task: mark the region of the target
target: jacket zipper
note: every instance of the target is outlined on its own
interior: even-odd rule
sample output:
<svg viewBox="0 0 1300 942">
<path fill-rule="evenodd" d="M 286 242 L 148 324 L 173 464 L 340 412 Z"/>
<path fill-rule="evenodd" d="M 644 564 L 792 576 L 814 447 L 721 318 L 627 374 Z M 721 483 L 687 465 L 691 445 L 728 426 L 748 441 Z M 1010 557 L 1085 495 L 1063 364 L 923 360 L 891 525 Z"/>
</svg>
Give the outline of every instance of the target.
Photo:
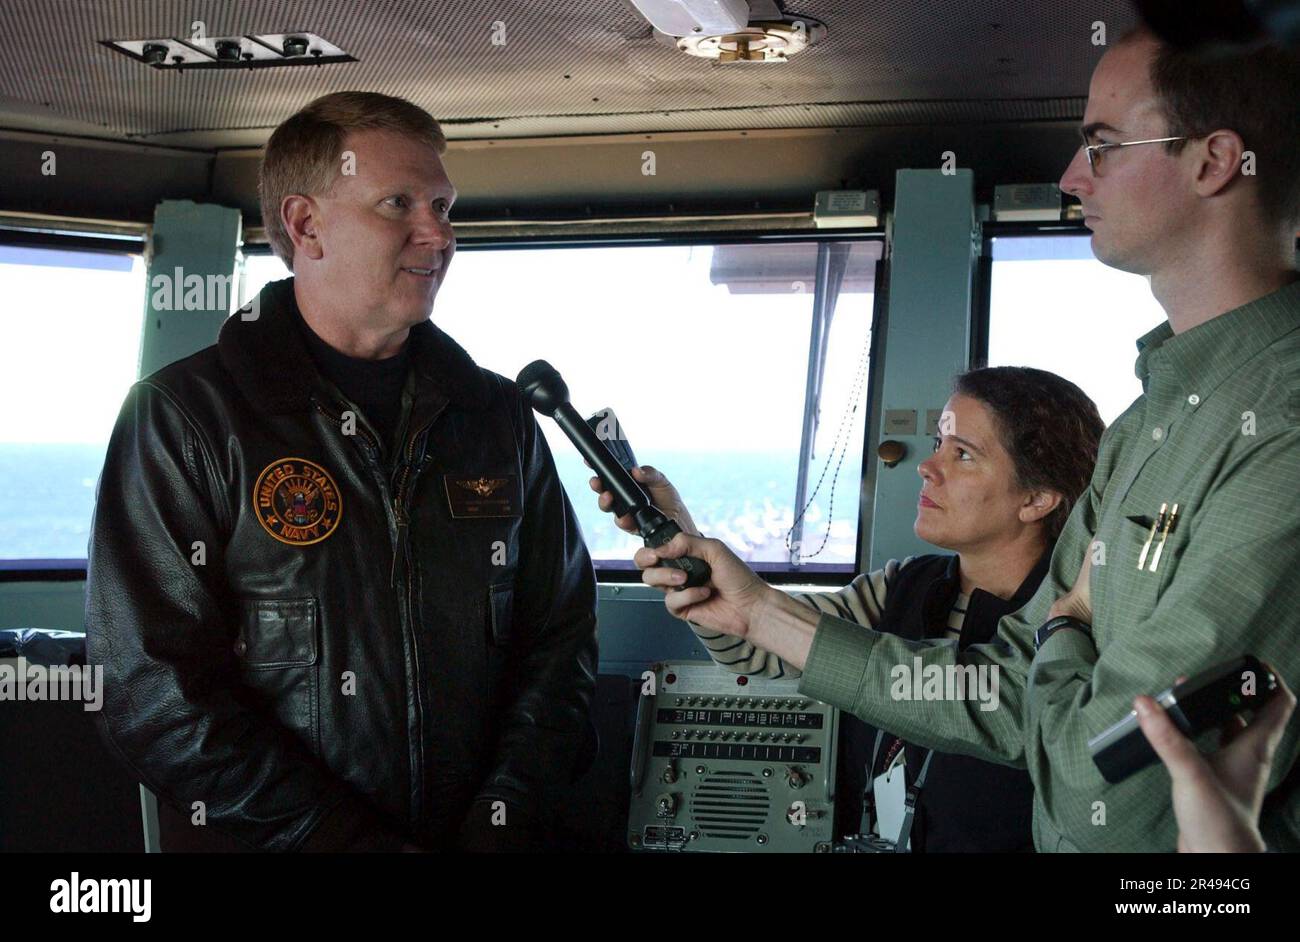
<svg viewBox="0 0 1300 942">
<path fill-rule="evenodd" d="M 421 665 L 414 625 L 412 592 L 413 576 L 409 553 L 406 546 L 409 520 L 405 507 L 406 491 L 416 441 L 433 425 L 432 419 L 408 441 L 399 483 L 390 500 L 396 525 L 394 557 L 390 575 L 390 588 L 395 581 L 397 557 L 401 555 L 404 563 L 405 583 L 403 601 L 399 608 L 402 625 L 410 645 L 414 667 L 416 710 L 416 736 L 417 760 L 412 763 L 417 779 L 417 786 L 412 803 L 412 822 L 417 823 L 423 818 L 424 774 L 423 701 L 421 693 Z M 378 456 L 378 444 L 372 436 L 359 426 L 373 461 Z M 342 425 L 342 416 L 333 414 L 327 410 L 313 397 L 312 401 L 317 411 Z M 380 477 L 381 489 L 387 493 L 389 483 L 381 472 Z"/>
<path fill-rule="evenodd" d="M 410 472 L 416 442 L 432 424 L 431 420 L 408 441 L 399 484 L 394 492 L 394 515 L 398 525 L 397 544 L 403 556 L 405 575 L 405 607 L 407 624 L 411 626 L 410 633 L 416 678 L 421 676 L 420 654 L 415 629 L 413 590 L 414 578 L 411 561 L 411 554 L 407 548 L 409 516 L 406 509 L 406 488 L 411 477 Z M 417 822 L 422 820 L 425 783 L 424 775 L 425 763 L 423 725 L 424 712 L 421 691 L 422 687 L 417 685 L 416 691 L 419 762 L 418 788 L 413 820 Z"/>
</svg>

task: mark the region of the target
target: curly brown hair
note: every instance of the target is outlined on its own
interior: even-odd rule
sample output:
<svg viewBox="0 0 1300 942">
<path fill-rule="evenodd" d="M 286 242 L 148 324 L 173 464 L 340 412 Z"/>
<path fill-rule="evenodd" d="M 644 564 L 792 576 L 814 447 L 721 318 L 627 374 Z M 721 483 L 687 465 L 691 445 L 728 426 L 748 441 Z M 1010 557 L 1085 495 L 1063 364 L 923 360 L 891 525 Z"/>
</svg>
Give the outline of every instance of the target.
<svg viewBox="0 0 1300 942">
<path fill-rule="evenodd" d="M 972 370 L 955 377 L 952 392 L 974 398 L 992 411 L 1001 443 L 1013 460 L 1018 487 L 1025 490 L 1050 490 L 1062 494 L 1062 502 L 1044 521 L 1044 532 L 1050 546 L 1055 543 L 1076 501 L 1089 484 L 1097 458 L 1100 439 L 1105 428 L 1094 402 L 1075 384 L 1054 373 L 1027 367 L 995 367 Z"/>
</svg>

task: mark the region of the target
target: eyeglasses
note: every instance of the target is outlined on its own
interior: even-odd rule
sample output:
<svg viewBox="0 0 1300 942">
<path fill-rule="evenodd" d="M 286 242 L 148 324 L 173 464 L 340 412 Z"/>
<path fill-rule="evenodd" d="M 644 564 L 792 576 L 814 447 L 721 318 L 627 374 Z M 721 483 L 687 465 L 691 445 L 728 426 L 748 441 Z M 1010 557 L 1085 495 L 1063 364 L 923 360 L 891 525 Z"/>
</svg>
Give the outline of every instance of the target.
<svg viewBox="0 0 1300 942">
<path fill-rule="evenodd" d="M 1083 145 L 1093 177 L 1099 176 L 1103 152 L 1113 149 L 1146 144 L 1163 143 L 1192 139 L 1187 136 L 1180 136 L 1127 142 L 1094 144 L 1088 144 L 1085 136 Z"/>
</svg>

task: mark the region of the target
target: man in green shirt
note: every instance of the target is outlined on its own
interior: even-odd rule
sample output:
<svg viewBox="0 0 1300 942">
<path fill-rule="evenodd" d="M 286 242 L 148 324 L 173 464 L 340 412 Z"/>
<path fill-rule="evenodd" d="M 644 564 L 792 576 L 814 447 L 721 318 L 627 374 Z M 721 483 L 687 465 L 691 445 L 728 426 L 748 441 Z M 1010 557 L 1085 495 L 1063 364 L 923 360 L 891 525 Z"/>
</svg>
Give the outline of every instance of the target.
<svg viewBox="0 0 1300 942">
<path fill-rule="evenodd" d="M 1145 392 L 1103 436 L 1095 474 L 1057 542 L 1048 577 L 1024 609 L 1001 620 L 996 641 L 959 652 L 951 641 L 912 642 L 813 610 L 765 584 L 719 541 L 679 535 L 668 547 L 638 551 L 638 566 L 683 554 L 705 558 L 713 568 L 712 586 L 667 593 L 672 614 L 748 640 L 803 671 L 800 690 L 917 744 L 1028 768 L 1035 786 L 1034 839 L 1039 851 L 1173 851 L 1177 838 L 1168 771 L 1158 764 L 1114 786 L 1105 782 L 1091 760 L 1086 741 L 1131 711 L 1136 695 L 1156 693 L 1184 675 L 1249 652 L 1269 663 L 1292 689 L 1300 689 L 1300 371 L 1300 282 L 1294 269 L 1294 233 L 1300 210 L 1300 112 L 1300 66 L 1274 49 L 1199 63 L 1138 32 L 1109 50 L 1094 71 L 1084 123 L 1085 143 L 1062 177 L 1061 188 L 1080 197 L 1096 257 L 1114 267 L 1146 275 L 1169 320 L 1140 339 L 1136 370 Z M 1270 849 L 1300 851 L 1300 724 L 1292 722 L 1282 736 L 1269 777 L 1260 830 Z M 970 697 L 914 698 L 923 675 L 969 667 L 999 672 L 1000 703 L 991 711 Z M 1057 614 L 1073 614 L 1085 623 L 1055 631 L 1035 645 L 1035 630 Z M 682 580 L 674 569 L 649 568 L 644 581 L 670 589 Z"/>
</svg>

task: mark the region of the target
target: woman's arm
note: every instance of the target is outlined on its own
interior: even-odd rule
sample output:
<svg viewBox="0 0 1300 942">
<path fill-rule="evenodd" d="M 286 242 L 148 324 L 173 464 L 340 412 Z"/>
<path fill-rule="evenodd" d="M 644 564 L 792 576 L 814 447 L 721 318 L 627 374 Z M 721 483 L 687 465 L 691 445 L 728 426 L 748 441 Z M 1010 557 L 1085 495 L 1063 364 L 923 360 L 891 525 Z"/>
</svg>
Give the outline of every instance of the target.
<svg viewBox="0 0 1300 942">
<path fill-rule="evenodd" d="M 891 559 L 880 569 L 858 576 L 848 585 L 834 592 L 812 592 L 780 593 L 788 603 L 768 615 L 776 620 L 771 626 L 774 651 L 746 639 L 711 630 L 688 620 L 692 629 L 715 663 L 737 673 L 771 678 L 798 677 L 808 650 L 800 636 L 806 632 L 808 645 L 821 613 L 827 613 L 871 628 L 878 624 L 886 601 L 886 595 L 899 569 L 914 558 L 909 556 L 901 563 Z M 631 473 L 634 479 L 647 490 L 652 502 L 689 535 L 702 536 L 676 488 L 662 472 L 650 466 L 640 466 Z M 592 477 L 588 483 L 597 494 L 600 509 L 611 513 L 612 497 L 598 477 Z M 635 522 L 628 516 L 616 519 L 617 526 L 628 532 L 636 532 Z M 793 662 L 778 655 L 776 649 L 795 656 Z"/>
<path fill-rule="evenodd" d="M 880 622 L 889 589 L 899 570 L 915 557 L 908 557 L 901 563 L 891 558 L 881 569 L 857 576 L 850 584 L 834 592 L 809 592 L 781 593 L 784 601 L 773 596 L 778 605 L 761 618 L 759 632 L 743 639 L 710 630 L 688 620 L 690 626 L 716 663 L 739 673 L 775 678 L 799 676 L 821 613 L 831 614 L 867 627 L 876 627 Z M 757 637 L 770 637 L 771 648 L 760 646 Z"/>
</svg>

